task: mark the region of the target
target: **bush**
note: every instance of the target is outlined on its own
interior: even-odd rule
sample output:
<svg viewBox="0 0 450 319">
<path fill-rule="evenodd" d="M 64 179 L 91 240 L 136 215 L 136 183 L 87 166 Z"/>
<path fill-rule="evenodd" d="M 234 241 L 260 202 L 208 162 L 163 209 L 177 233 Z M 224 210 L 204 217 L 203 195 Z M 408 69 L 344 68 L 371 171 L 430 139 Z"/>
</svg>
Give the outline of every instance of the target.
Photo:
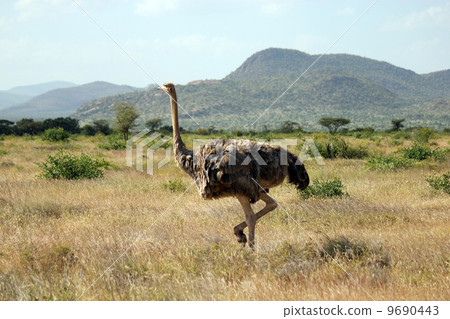
<svg viewBox="0 0 450 319">
<path fill-rule="evenodd" d="M 393 170 L 403 168 L 407 168 L 412 166 L 414 162 L 410 159 L 402 157 L 398 157 L 391 154 L 387 155 L 377 155 L 369 158 L 366 165 L 369 169 L 384 170 L 389 170 L 387 169 Z"/>
<path fill-rule="evenodd" d="M 322 157 L 327 158 L 344 158 L 348 159 L 355 158 L 360 159 L 368 156 L 368 151 L 366 147 L 361 146 L 353 147 L 347 144 L 342 138 L 338 137 L 332 137 L 328 140 L 323 142 L 317 142 L 316 145 Z"/>
<path fill-rule="evenodd" d="M 434 133 L 434 129 L 424 127 L 419 129 L 414 132 L 414 140 L 415 142 L 424 144 L 427 143 Z"/>
<path fill-rule="evenodd" d="M 433 150 L 432 156 L 432 160 L 433 159 L 437 161 L 444 161 L 447 159 L 447 155 L 450 151 L 450 149 L 448 148 L 446 149 L 439 149 Z"/>
<path fill-rule="evenodd" d="M 58 142 L 63 141 L 67 141 L 70 136 L 70 134 L 60 127 L 56 128 L 47 129 L 42 135 L 41 138 L 45 141 Z"/>
<path fill-rule="evenodd" d="M 448 194 L 450 194 L 450 172 L 446 173 L 441 176 L 437 176 L 435 177 L 431 176 L 427 178 L 426 179 L 430 186 L 431 187 L 437 191 L 442 191 Z"/>
<path fill-rule="evenodd" d="M 404 148 L 403 151 L 403 156 L 406 158 L 418 160 L 420 161 L 429 158 L 431 158 L 438 161 L 444 161 L 446 158 L 446 154 L 448 153 L 448 149 L 446 150 L 441 150 L 437 149 L 433 150 L 429 147 L 423 144 L 416 143 L 415 142 L 411 148 Z"/>
<path fill-rule="evenodd" d="M 168 182 L 163 183 L 163 188 L 164 188 L 172 192 L 182 192 L 186 191 L 187 187 L 182 181 L 181 178 L 177 178 L 175 179 L 166 181 Z"/>
<path fill-rule="evenodd" d="M 319 197 L 338 197 L 348 194 L 344 192 L 344 187 L 342 182 L 338 177 L 332 180 L 314 181 L 312 185 L 308 186 L 305 190 L 300 193 L 302 198 Z"/>
<path fill-rule="evenodd" d="M 210 134 L 210 131 L 208 129 L 204 128 L 198 128 L 197 130 L 197 134 L 202 135 L 206 135 Z"/>
<path fill-rule="evenodd" d="M 95 136 L 97 133 L 97 131 L 94 126 L 88 124 L 84 126 L 83 126 L 82 130 L 82 134 L 89 136 Z"/>
<path fill-rule="evenodd" d="M 123 137 L 117 134 L 113 135 L 110 135 L 105 138 L 104 143 L 103 141 L 100 145 L 99 143 L 99 148 L 107 150 L 122 150 L 126 149 L 126 143 L 123 138 Z"/>
<path fill-rule="evenodd" d="M 397 131 L 392 133 L 391 132 L 391 137 L 396 140 L 402 139 L 407 140 L 405 139 L 410 139 L 411 135 L 411 133 L 406 131 Z"/>
<path fill-rule="evenodd" d="M 38 177 L 50 179 L 74 179 L 76 180 L 84 178 L 92 179 L 102 177 L 103 175 L 103 170 L 108 168 L 110 165 L 108 161 L 95 159 L 88 155 L 83 153 L 79 157 L 62 150 L 60 150 L 55 156 L 49 155 L 47 161 L 38 164 L 38 166 L 42 168 L 42 173 Z"/>
<path fill-rule="evenodd" d="M 424 160 L 432 156 L 433 152 L 429 147 L 422 144 L 414 143 L 412 147 L 410 148 L 403 148 L 403 156 L 406 158 L 418 160 Z"/>
</svg>

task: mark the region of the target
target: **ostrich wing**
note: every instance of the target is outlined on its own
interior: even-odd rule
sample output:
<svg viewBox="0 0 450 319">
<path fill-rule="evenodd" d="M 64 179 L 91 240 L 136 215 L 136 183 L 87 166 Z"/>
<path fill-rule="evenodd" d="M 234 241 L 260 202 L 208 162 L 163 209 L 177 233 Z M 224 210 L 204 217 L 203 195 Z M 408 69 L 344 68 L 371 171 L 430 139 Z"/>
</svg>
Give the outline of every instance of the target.
<svg viewBox="0 0 450 319">
<path fill-rule="evenodd" d="M 246 159 L 250 155 L 250 151 L 238 146 L 232 141 L 220 139 L 209 143 L 201 147 L 200 151 L 194 155 L 194 169 L 196 182 L 199 193 L 205 199 L 218 198 L 226 196 L 234 196 L 238 194 L 247 195 L 253 201 L 258 200 L 259 194 L 258 186 L 252 179 L 258 180 L 259 176 L 259 166 L 250 156 L 250 160 Z"/>
</svg>

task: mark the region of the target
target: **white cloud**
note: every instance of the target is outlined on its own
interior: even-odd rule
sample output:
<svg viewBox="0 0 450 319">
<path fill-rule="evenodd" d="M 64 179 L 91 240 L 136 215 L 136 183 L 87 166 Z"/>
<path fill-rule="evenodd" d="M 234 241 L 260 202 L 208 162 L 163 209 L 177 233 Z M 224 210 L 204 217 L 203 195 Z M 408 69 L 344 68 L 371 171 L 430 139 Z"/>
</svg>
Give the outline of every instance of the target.
<svg viewBox="0 0 450 319">
<path fill-rule="evenodd" d="M 135 13 L 142 15 L 153 15 L 164 12 L 172 11 L 176 10 L 179 6 L 178 0 L 142 0 L 135 5 Z"/>
<path fill-rule="evenodd" d="M 353 8 L 351 7 L 347 7 L 343 9 L 337 11 L 337 15 L 340 16 L 351 16 L 355 14 L 356 12 L 357 11 Z"/>
<path fill-rule="evenodd" d="M 412 13 L 402 18 L 386 23 L 381 29 L 385 31 L 398 30 L 407 30 L 428 29 L 437 27 L 450 26 L 450 3 L 443 6 L 432 6 L 423 11 L 417 12 Z"/>
</svg>

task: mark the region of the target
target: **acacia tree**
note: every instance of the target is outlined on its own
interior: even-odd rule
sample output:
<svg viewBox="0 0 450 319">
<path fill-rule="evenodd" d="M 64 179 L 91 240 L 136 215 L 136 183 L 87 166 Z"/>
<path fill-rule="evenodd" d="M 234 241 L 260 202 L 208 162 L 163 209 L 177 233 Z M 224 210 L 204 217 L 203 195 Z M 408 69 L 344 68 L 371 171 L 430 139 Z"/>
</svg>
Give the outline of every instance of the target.
<svg viewBox="0 0 450 319">
<path fill-rule="evenodd" d="M 395 119 L 391 121 L 392 125 L 392 128 L 389 130 L 395 132 L 397 131 L 399 131 L 405 126 L 402 123 L 406 120 L 404 119 Z"/>
<path fill-rule="evenodd" d="M 98 132 L 105 134 L 103 135 L 107 135 L 111 134 L 111 129 L 107 120 L 104 119 L 100 119 L 93 122 L 95 130 Z"/>
<path fill-rule="evenodd" d="M 339 128 L 352 122 L 348 119 L 344 118 L 324 117 L 320 119 L 318 123 L 323 126 L 327 128 L 331 134 L 335 134 Z"/>
<path fill-rule="evenodd" d="M 283 122 L 281 127 L 280 130 L 281 132 L 286 133 L 291 133 L 297 130 L 297 131 L 301 131 L 301 127 L 300 127 L 299 123 L 288 120 L 284 122 Z"/>
<path fill-rule="evenodd" d="M 148 120 L 145 124 L 145 125 L 151 132 L 156 131 L 160 126 L 161 128 L 162 123 L 162 119 L 160 118 L 155 118 Z"/>
<path fill-rule="evenodd" d="M 128 139 L 130 130 L 136 126 L 135 121 L 139 116 L 139 114 L 134 106 L 129 103 L 125 102 L 118 102 L 114 104 L 114 108 L 116 112 L 116 117 L 115 122 L 116 128 L 119 132 L 123 134 L 124 140 L 127 141 Z"/>
</svg>

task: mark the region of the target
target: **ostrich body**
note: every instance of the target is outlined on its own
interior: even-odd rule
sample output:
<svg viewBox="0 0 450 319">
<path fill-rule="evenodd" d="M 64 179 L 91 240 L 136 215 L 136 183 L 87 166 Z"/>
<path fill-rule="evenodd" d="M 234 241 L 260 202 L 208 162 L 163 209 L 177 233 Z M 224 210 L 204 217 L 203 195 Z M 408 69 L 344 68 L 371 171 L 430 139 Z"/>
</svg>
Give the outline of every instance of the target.
<svg viewBox="0 0 450 319">
<path fill-rule="evenodd" d="M 250 247 L 254 246 L 255 225 L 257 220 L 277 207 L 277 202 L 268 195 L 268 190 L 281 184 L 288 175 L 289 182 L 295 185 L 297 189 L 303 190 L 309 185 L 309 178 L 304 166 L 295 155 L 279 147 L 245 140 L 218 139 L 200 147 L 198 151 L 194 152 L 186 148 L 182 140 L 179 129 L 177 96 L 173 83 L 167 83 L 157 89 L 167 92 L 170 97 L 173 132 L 173 142 L 175 157 L 178 166 L 194 179 L 200 195 L 204 199 L 215 199 L 232 196 L 238 199 L 245 213 L 245 221 L 234 227 L 234 232 L 239 242 L 245 245 L 247 238 L 243 231 L 247 226 L 249 230 L 249 243 Z M 266 206 L 255 214 L 250 205 L 259 200 L 265 201 Z"/>
</svg>

